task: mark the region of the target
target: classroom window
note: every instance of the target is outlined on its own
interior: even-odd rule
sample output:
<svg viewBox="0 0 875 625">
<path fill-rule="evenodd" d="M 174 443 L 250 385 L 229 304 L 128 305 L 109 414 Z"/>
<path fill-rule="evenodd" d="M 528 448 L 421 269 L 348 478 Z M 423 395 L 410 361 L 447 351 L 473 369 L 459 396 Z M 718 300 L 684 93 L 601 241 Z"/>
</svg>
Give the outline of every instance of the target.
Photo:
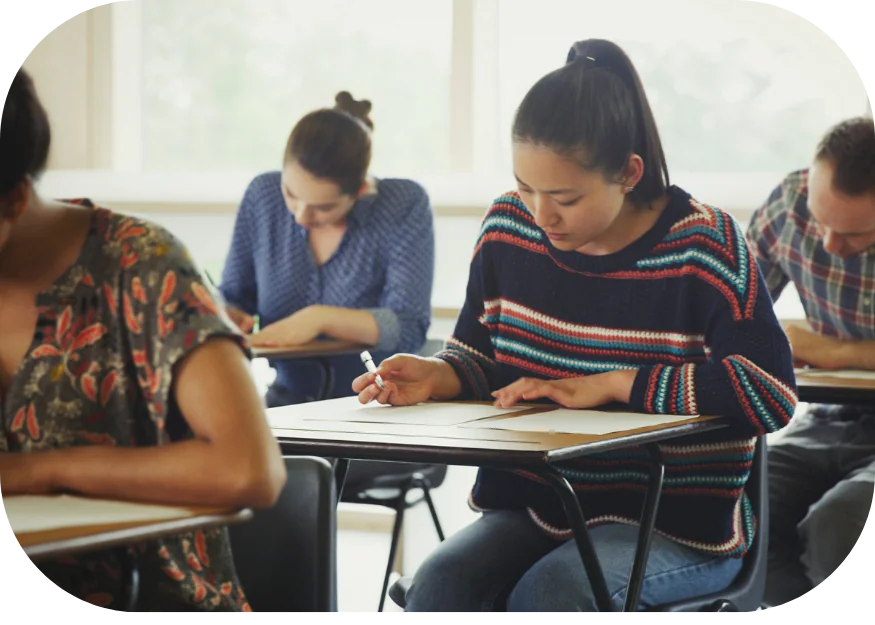
<svg viewBox="0 0 875 625">
<path fill-rule="evenodd" d="M 294 123 L 309 110 L 330 105 L 340 89 L 372 101 L 375 126 L 373 172 L 380 177 L 412 177 L 425 186 L 437 212 L 434 306 L 457 307 L 463 302 L 469 257 L 482 215 L 492 198 L 512 187 L 510 129 L 514 112 L 527 89 L 542 75 L 562 65 L 572 42 L 590 37 L 613 39 L 626 49 L 641 74 L 662 135 L 673 182 L 745 223 L 787 172 L 807 165 L 819 138 L 832 124 L 865 111 L 866 94 L 857 72 L 839 47 L 822 30 L 791 12 L 760 2 L 737 0 L 443 0 L 412 2 L 405 0 L 136 0 L 111 4 L 112 20 L 95 20 L 93 32 L 112 21 L 100 41 L 89 42 L 95 79 L 90 81 L 91 119 L 111 108 L 111 124 L 73 124 L 91 129 L 91 141 L 67 142 L 101 147 L 77 161 L 106 170 L 105 186 L 88 184 L 96 199 L 133 203 L 173 225 L 210 273 L 220 273 L 232 227 L 231 216 L 249 180 L 260 171 L 279 168 L 286 139 Z M 111 63 L 99 52 L 111 47 Z M 201 205 L 190 215 L 186 203 Z"/>
<path fill-rule="evenodd" d="M 123 35 L 120 49 L 139 47 L 130 68 L 142 73 L 137 103 L 117 117 L 118 128 L 138 127 L 140 137 L 120 147 L 135 154 L 128 169 L 155 172 L 255 172 L 276 167 L 291 126 L 307 111 L 332 104 L 335 93 L 343 88 L 374 103 L 374 171 L 384 176 L 426 177 L 448 173 L 460 177 L 500 176 L 510 182 L 510 123 L 523 94 L 539 77 L 563 64 L 570 43 L 591 36 L 615 40 L 629 52 L 643 79 L 661 131 L 671 171 L 694 192 L 730 209 L 751 209 L 750 198 L 727 194 L 728 181 L 749 174 L 776 176 L 805 165 L 818 138 L 832 123 L 863 112 L 867 96 L 855 69 L 837 45 L 817 27 L 789 11 L 763 3 L 734 0 L 617 0 L 437 0 L 427 3 L 398 0 L 326 0 L 312 3 L 301 0 L 153 0 L 135 2 L 136 36 Z"/>
<path fill-rule="evenodd" d="M 844 118 L 862 114 L 866 104 L 866 92 L 855 69 L 838 46 L 815 25 L 783 9 L 763 3 L 733 0 L 637 2 L 633 1 L 539 0 L 536 11 L 527 0 L 501 0 L 497 7 L 498 31 L 508 36 L 498 37 L 498 66 L 499 128 L 509 128 L 517 105 L 534 81 L 563 62 L 572 42 L 590 37 L 614 40 L 626 50 L 640 73 L 658 124 L 671 171 L 707 174 L 757 172 L 783 173 L 805 165 L 818 140 L 828 127 Z M 501 131 L 500 168 L 509 167 L 510 133 Z"/>
<path fill-rule="evenodd" d="M 396 170 L 439 171 L 449 167 L 449 82 L 452 6 L 450 2 L 414 3 L 403 0 L 320 0 L 316 2 L 277 0 L 151 0 L 141 3 L 142 45 L 142 167 L 151 171 L 255 171 L 276 168 L 292 125 L 304 114 L 319 107 L 333 106 L 335 93 L 347 89 L 355 98 L 372 100 L 375 129 L 374 169 L 388 173 Z"/>
</svg>

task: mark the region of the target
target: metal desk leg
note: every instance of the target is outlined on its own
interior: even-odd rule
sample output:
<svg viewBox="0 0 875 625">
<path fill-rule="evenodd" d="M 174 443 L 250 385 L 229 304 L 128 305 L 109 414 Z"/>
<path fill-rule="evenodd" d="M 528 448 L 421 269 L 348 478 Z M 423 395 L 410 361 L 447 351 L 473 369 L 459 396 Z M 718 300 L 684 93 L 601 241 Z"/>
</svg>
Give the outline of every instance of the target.
<svg viewBox="0 0 875 625">
<path fill-rule="evenodd" d="M 341 500 L 344 485 L 349 466 L 349 459 L 345 458 L 337 458 L 334 470 L 336 489 L 336 495 L 338 505 Z"/>
<path fill-rule="evenodd" d="M 115 550 L 121 567 L 122 597 L 122 608 L 124 611 L 133 612 L 137 610 L 137 605 L 139 596 L 140 578 L 138 565 L 135 557 L 128 548 L 120 548 Z"/>
<path fill-rule="evenodd" d="M 624 611 L 636 611 L 638 604 L 648 557 L 664 480 L 664 465 L 661 453 L 657 445 L 652 443 L 645 446 L 651 460 L 650 477 L 639 527 L 639 532 L 635 557 L 628 582 Z"/>
<path fill-rule="evenodd" d="M 577 497 L 570 484 L 560 472 L 552 467 L 538 472 L 554 489 L 560 497 L 584 566 L 589 582 L 594 594 L 596 605 L 601 612 L 612 612 L 612 606 L 609 592 L 605 580 L 603 572 L 589 535 L 584 515 Z"/>
<path fill-rule="evenodd" d="M 330 397 L 334 386 L 334 371 L 326 358 L 319 358 L 318 361 L 323 373 L 322 380 L 322 387 L 319 395 L 317 398 L 318 401 L 326 400 Z"/>
</svg>

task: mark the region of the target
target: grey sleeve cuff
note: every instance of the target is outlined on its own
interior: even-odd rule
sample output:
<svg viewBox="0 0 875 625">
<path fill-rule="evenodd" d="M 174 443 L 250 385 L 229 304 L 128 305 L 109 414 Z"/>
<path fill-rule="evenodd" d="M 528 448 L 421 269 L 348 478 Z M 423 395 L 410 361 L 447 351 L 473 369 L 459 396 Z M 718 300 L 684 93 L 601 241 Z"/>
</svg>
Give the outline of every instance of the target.
<svg viewBox="0 0 875 625">
<path fill-rule="evenodd" d="M 378 342 L 374 349 L 378 351 L 395 351 L 400 343 L 401 337 L 401 324 L 395 311 L 388 308 L 372 308 L 364 310 L 373 315 L 377 323 L 379 330 Z"/>
</svg>

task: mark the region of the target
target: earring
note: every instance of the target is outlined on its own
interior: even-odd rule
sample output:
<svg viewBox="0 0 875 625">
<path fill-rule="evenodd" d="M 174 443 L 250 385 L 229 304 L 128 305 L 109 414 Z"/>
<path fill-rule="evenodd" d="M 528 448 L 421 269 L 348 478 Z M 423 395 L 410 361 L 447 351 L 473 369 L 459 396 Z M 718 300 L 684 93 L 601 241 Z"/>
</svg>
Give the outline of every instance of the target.
<svg viewBox="0 0 875 625">
<path fill-rule="evenodd" d="M 624 188 L 624 192 L 628 194 L 629 193 L 631 193 L 634 189 L 634 187 L 632 186 L 627 186 L 625 187 Z"/>
</svg>

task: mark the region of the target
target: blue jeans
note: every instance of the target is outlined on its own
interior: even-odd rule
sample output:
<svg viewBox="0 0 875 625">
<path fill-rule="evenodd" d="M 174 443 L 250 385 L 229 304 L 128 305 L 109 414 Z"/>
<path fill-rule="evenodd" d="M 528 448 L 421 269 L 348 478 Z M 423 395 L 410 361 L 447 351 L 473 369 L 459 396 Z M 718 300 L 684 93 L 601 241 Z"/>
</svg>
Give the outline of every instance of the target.
<svg viewBox="0 0 875 625">
<path fill-rule="evenodd" d="M 407 596 L 407 611 L 509 611 L 517 612 L 598 611 L 574 540 L 556 541 L 538 528 L 524 510 L 485 512 L 482 518 L 443 542 L 418 570 Z M 739 572 L 743 560 L 698 552 L 654 533 L 638 609 L 716 592 L 727 587 Z M 627 584 L 636 548 L 638 526 L 610 524 L 591 529 L 590 534 L 604 572 L 614 609 L 621 610 L 625 599 Z"/>
</svg>

